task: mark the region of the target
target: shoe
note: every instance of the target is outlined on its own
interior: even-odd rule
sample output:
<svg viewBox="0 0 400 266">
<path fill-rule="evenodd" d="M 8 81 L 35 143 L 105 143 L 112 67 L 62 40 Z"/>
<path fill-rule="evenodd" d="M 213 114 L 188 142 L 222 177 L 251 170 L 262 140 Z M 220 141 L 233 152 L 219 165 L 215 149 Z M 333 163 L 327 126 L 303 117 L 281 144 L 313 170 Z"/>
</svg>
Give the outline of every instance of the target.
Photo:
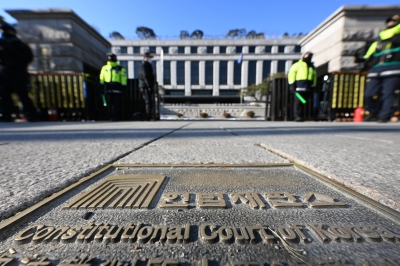
<svg viewBox="0 0 400 266">
<path fill-rule="evenodd" d="M 293 120 L 296 122 L 304 122 L 304 119 L 299 117 L 297 117 Z"/>
<path fill-rule="evenodd" d="M 369 115 L 365 117 L 364 116 L 363 122 L 374 122 L 378 120 L 378 119 L 377 115 L 369 114 L 371 115 Z"/>
<path fill-rule="evenodd" d="M 376 121 L 379 123 L 386 123 L 390 121 L 390 119 L 386 118 L 380 118 Z"/>
</svg>

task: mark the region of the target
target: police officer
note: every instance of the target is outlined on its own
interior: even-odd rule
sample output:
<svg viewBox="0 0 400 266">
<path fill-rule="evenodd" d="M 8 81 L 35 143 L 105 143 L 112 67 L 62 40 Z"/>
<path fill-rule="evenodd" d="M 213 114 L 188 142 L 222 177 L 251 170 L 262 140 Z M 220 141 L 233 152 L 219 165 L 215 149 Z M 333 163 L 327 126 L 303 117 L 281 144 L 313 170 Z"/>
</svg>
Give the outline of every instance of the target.
<svg viewBox="0 0 400 266">
<path fill-rule="evenodd" d="M 30 122 L 37 121 L 37 113 L 32 101 L 28 95 L 27 85 L 29 81 L 29 75 L 27 71 L 28 64 L 33 60 L 33 54 L 29 46 L 24 43 L 16 36 L 17 32 L 15 28 L 5 23 L 0 26 L 2 32 L 2 36 L 0 39 L 0 87 L 1 109 L 2 116 L 0 117 L 0 121 L 7 122 L 14 122 L 11 115 L 14 104 L 10 95 L 15 92 L 18 96 L 23 106 L 25 118 Z"/>
<path fill-rule="evenodd" d="M 302 104 L 300 100 L 296 94 L 297 92 L 302 98 L 307 98 L 308 94 L 312 92 L 316 85 L 317 80 L 316 77 L 316 70 L 314 66 L 311 61 L 313 54 L 310 52 L 306 52 L 300 60 L 292 65 L 289 71 L 288 76 L 289 89 L 290 93 L 294 95 L 294 121 L 299 122 L 304 121 L 302 111 Z"/>
<path fill-rule="evenodd" d="M 151 58 L 153 58 L 153 56 L 149 53 L 145 53 L 144 57 L 143 62 L 140 68 L 140 73 L 139 77 L 140 81 L 139 85 L 145 104 L 146 121 L 147 120 L 154 120 L 154 118 L 152 114 L 152 110 L 154 105 L 154 78 L 153 69 L 151 63 Z"/>
<path fill-rule="evenodd" d="M 400 86 L 400 15 L 394 15 L 386 20 L 386 29 L 380 32 L 378 40 L 371 44 L 363 59 L 365 60 L 365 68 L 371 68 L 367 76 L 367 82 L 365 92 L 365 101 L 369 115 L 364 118 L 364 121 L 377 121 L 383 123 L 388 122 L 393 114 L 393 107 L 395 96 L 395 92 Z M 380 99 L 381 103 L 377 101 L 378 94 Z M 381 106 L 379 110 L 379 103 Z"/>
<path fill-rule="evenodd" d="M 112 53 L 107 53 L 108 59 L 107 64 L 102 67 L 100 75 L 100 83 L 103 87 L 105 93 L 107 97 L 108 104 L 110 105 L 111 111 L 111 121 L 119 121 L 121 118 L 122 92 L 127 84 L 127 79 L 126 70 L 118 64 L 116 55 Z"/>
</svg>

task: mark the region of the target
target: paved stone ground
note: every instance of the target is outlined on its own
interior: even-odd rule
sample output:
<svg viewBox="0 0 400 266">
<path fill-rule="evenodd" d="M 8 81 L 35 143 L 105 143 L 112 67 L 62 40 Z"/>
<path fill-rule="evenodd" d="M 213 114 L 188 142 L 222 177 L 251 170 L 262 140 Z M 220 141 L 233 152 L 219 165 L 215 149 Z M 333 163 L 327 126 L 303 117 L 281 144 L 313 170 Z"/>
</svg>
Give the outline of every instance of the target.
<svg viewBox="0 0 400 266">
<path fill-rule="evenodd" d="M 400 137 L 400 123 L 385 124 L 325 123 L 306 122 L 302 123 L 251 121 L 159 121 L 154 122 L 86 123 L 40 123 L 0 124 L 0 183 L 0 220 L 9 217 L 81 178 L 110 163 L 186 163 L 219 163 L 228 164 L 279 163 L 293 161 L 300 163 L 390 207 L 400 211 L 399 179 Z"/>
</svg>

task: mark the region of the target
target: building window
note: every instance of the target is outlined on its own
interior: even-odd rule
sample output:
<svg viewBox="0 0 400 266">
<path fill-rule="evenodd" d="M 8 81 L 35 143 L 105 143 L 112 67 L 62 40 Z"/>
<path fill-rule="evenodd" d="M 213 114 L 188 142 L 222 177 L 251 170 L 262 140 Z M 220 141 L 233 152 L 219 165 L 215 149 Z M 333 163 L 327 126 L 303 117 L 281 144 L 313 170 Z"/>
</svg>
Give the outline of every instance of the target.
<svg viewBox="0 0 400 266">
<path fill-rule="evenodd" d="M 185 62 L 183 61 L 177 61 L 177 85 L 184 85 L 185 83 Z"/>
<path fill-rule="evenodd" d="M 257 47 L 253 46 L 249 46 L 249 53 L 255 53 L 255 48 Z"/>
<path fill-rule="evenodd" d="M 170 61 L 164 61 L 163 70 L 164 74 L 163 72 L 163 81 L 164 85 L 170 85 L 171 83 L 171 66 Z"/>
<path fill-rule="evenodd" d="M 301 46 L 300 45 L 296 45 L 294 49 L 295 54 L 296 53 L 300 53 L 301 51 Z"/>
<path fill-rule="evenodd" d="M 125 69 L 127 72 L 128 68 L 128 62 L 126 61 L 119 61 L 119 65 Z"/>
<path fill-rule="evenodd" d="M 278 53 L 284 53 L 285 47 L 286 46 L 278 46 Z"/>
<path fill-rule="evenodd" d="M 226 61 L 220 61 L 219 74 L 219 84 L 222 85 L 227 85 L 227 68 L 228 62 Z"/>
<path fill-rule="evenodd" d="M 138 79 L 139 77 L 140 69 L 142 62 L 140 61 L 134 61 L 134 78 Z"/>
<path fill-rule="evenodd" d="M 178 46 L 178 54 L 184 54 L 185 53 L 185 49 L 184 48 L 186 47 L 182 46 Z"/>
<path fill-rule="evenodd" d="M 240 92 L 237 90 L 220 90 L 219 93 L 220 96 L 235 96 L 239 95 Z"/>
<path fill-rule="evenodd" d="M 168 54 L 169 52 L 169 47 L 162 47 L 162 49 L 164 54 Z"/>
<path fill-rule="evenodd" d="M 241 46 L 236 46 L 236 53 L 242 53 L 243 47 Z"/>
<path fill-rule="evenodd" d="M 241 64 L 236 61 L 234 63 L 234 85 L 241 85 L 241 74 L 242 64 Z"/>
<path fill-rule="evenodd" d="M 211 46 L 207 46 L 206 48 L 207 54 L 213 54 L 213 48 L 215 47 Z"/>
<path fill-rule="evenodd" d="M 285 73 L 286 69 L 286 61 L 280 60 L 278 62 L 277 68 L 277 72 L 280 73 Z"/>
<path fill-rule="evenodd" d="M 148 53 L 155 54 L 156 52 L 156 47 L 154 46 L 150 46 L 148 51 L 150 52 Z"/>
<path fill-rule="evenodd" d="M 182 96 L 184 96 L 184 90 L 167 90 L 165 91 L 166 95 Z"/>
<path fill-rule="evenodd" d="M 140 54 L 140 47 L 138 46 L 134 46 L 133 49 L 133 53 L 136 54 Z"/>
<path fill-rule="evenodd" d="M 206 61 L 205 64 L 205 84 L 208 85 L 213 85 L 213 61 Z"/>
<path fill-rule="evenodd" d="M 255 84 L 256 82 L 256 69 L 257 61 L 254 60 L 250 60 L 248 64 L 248 84 L 249 86 Z"/>
<path fill-rule="evenodd" d="M 267 61 L 263 61 L 263 79 L 267 78 L 270 75 L 271 71 L 271 61 L 269 60 L 265 60 Z"/>
<path fill-rule="evenodd" d="M 126 54 L 127 52 L 127 47 L 125 46 L 121 47 L 120 46 L 119 53 L 122 54 Z"/>
<path fill-rule="evenodd" d="M 265 53 L 271 53 L 272 51 L 272 46 L 265 46 Z"/>
<path fill-rule="evenodd" d="M 222 54 L 226 54 L 226 48 L 228 47 L 224 46 L 220 46 L 220 50 L 219 53 Z"/>
<path fill-rule="evenodd" d="M 199 85 L 199 61 L 191 61 L 191 85 Z"/>
<path fill-rule="evenodd" d="M 197 54 L 197 46 L 192 47 L 194 46 L 190 47 L 190 53 L 193 54 Z"/>
<path fill-rule="evenodd" d="M 192 90 L 192 96 L 212 96 L 212 90 Z"/>
</svg>

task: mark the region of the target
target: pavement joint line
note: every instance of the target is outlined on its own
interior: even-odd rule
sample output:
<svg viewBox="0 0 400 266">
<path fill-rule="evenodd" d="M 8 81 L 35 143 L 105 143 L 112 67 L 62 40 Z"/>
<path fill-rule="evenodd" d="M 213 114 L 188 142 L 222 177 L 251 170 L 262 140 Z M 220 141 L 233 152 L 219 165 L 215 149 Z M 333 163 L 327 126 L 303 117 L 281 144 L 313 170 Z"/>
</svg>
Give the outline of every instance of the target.
<svg viewBox="0 0 400 266">
<path fill-rule="evenodd" d="M 23 216 L 25 216 L 27 211 L 30 213 L 34 211 L 38 208 L 50 201 L 54 200 L 64 193 L 63 191 L 71 186 L 76 184 L 80 185 L 82 180 L 86 180 L 94 175 L 95 176 L 106 170 L 110 167 L 112 167 L 113 163 L 146 146 L 160 139 L 181 129 L 191 124 L 192 123 L 188 123 L 188 124 L 173 130 L 156 138 L 144 143 L 138 147 L 134 148 L 134 149 L 116 157 L 98 167 L 96 167 L 88 172 L 80 175 L 76 182 L 72 183 L 72 185 L 68 185 L 60 190 L 51 194 L 46 194 L 42 195 L 42 199 L 37 202 L 29 207 L 24 209 L 25 210 L 20 211 L 20 209 L 16 209 L 16 214 L 12 215 L 0 222 L 0 232 L 3 230 L 5 226 L 8 226 L 13 222 L 9 223 L 7 221 L 15 217 L 17 221 Z M 0 143 L 0 145 L 4 145 L 9 143 Z M 41 206 L 35 206 L 42 202 Z M 3 222 L 5 224 L 3 227 Z M 29 209 L 34 208 L 31 210 Z"/>
<path fill-rule="evenodd" d="M 230 130 L 226 129 L 222 127 L 220 127 L 221 129 L 235 136 L 237 136 L 239 135 L 235 133 Z"/>
<path fill-rule="evenodd" d="M 294 166 L 300 169 L 314 177 L 331 185 L 341 190 L 346 192 L 359 199 L 370 204 L 379 210 L 389 215 L 393 219 L 400 224 L 400 212 L 399 212 L 376 201 L 340 183 L 324 175 L 317 172 L 317 171 L 313 170 L 290 158 L 279 151 L 276 150 L 269 147 L 264 144 L 255 144 L 258 146 L 285 159 L 290 161 Z"/>
</svg>

